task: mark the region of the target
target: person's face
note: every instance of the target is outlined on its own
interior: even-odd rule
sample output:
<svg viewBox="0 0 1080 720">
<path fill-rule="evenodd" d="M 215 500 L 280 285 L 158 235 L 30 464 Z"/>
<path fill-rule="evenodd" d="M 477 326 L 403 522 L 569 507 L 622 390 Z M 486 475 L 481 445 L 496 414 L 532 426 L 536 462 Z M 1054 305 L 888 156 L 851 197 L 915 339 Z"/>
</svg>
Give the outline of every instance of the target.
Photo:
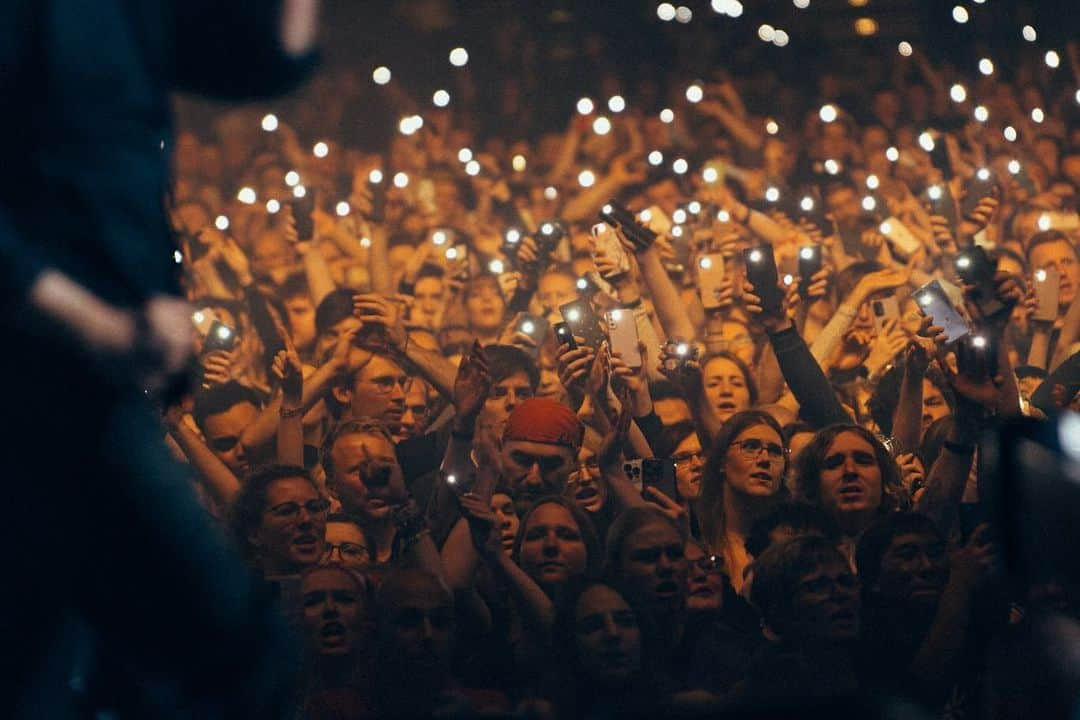
<svg viewBox="0 0 1080 720">
<path fill-rule="evenodd" d="M 529 516 L 523 531 L 523 537 L 519 553 L 519 565 L 536 582 L 542 586 L 565 585 L 570 579 L 582 576 L 587 568 L 587 550 L 581 530 L 569 510 L 555 503 L 546 503 L 537 507 Z"/>
<path fill-rule="evenodd" d="M 737 413 L 750 408 L 750 394 L 746 379 L 739 367 L 729 359 L 718 357 L 709 361 L 703 369 L 704 389 L 707 401 L 714 409 L 719 421 L 724 422 Z"/>
<path fill-rule="evenodd" d="M 351 522 L 331 521 L 326 523 L 326 554 L 323 562 L 334 562 L 359 572 L 365 572 L 370 566 L 372 549 L 368 547 L 368 543 L 361 529 Z"/>
<path fill-rule="evenodd" d="M 417 280 L 414 287 L 413 322 L 427 326 L 432 326 L 436 317 L 443 308 L 445 301 L 445 289 L 443 279 L 436 277 L 426 276 Z"/>
<path fill-rule="evenodd" d="M 536 298 L 547 313 L 553 312 L 560 306 L 574 301 L 578 299 L 575 279 L 561 273 L 545 273 L 538 281 Z"/>
<path fill-rule="evenodd" d="M 865 513 L 875 511 L 881 504 L 883 496 L 882 473 L 877 461 L 873 446 L 863 437 L 852 432 L 840 432 L 826 450 L 821 471 L 820 501 L 823 508 L 834 517 L 841 517 L 849 513 Z"/>
<path fill-rule="evenodd" d="M 687 403 L 681 398 L 664 398 L 654 401 L 654 410 L 664 425 L 672 425 L 679 422 L 692 420 L 692 416 Z"/>
<path fill-rule="evenodd" d="M 433 583 L 418 581 L 406 583 L 396 598 L 392 598 L 381 635 L 388 646 L 384 652 L 409 667 L 425 673 L 445 671 L 449 665 L 454 624 L 454 612 L 452 600 L 444 589 Z"/>
<path fill-rule="evenodd" d="M 500 380 L 492 385 L 491 391 L 488 395 L 483 408 L 484 421 L 490 423 L 497 436 L 501 436 L 506 423 L 513 410 L 525 400 L 533 397 L 533 391 L 527 374 L 523 370 L 512 374 Z"/>
<path fill-rule="evenodd" d="M 518 515 L 512 497 L 503 493 L 494 493 L 491 498 L 490 507 L 495 516 L 495 522 L 500 531 L 500 536 L 503 549 L 508 555 L 512 552 L 514 542 L 520 526 L 520 519 Z"/>
<path fill-rule="evenodd" d="M 302 585 L 303 609 L 303 620 L 309 645 L 318 655 L 335 656 L 347 655 L 356 650 L 362 641 L 364 614 L 365 610 L 361 591 L 355 581 L 337 569 L 326 568 L 313 571 L 305 576 Z"/>
<path fill-rule="evenodd" d="M 860 200 L 853 189 L 845 187 L 835 190 L 826 196 L 826 203 L 837 224 L 843 227 L 849 226 L 860 217 L 861 209 Z"/>
<path fill-rule="evenodd" d="M 316 564 L 323 555 L 327 506 L 313 485 L 304 477 L 278 479 L 270 485 L 266 493 L 264 508 L 259 525 L 251 535 L 249 539 L 262 558 L 266 571 L 273 574 L 292 573 L 304 567 Z"/>
<path fill-rule="evenodd" d="M 604 682 L 622 681 L 635 675 L 641 668 L 641 633 L 634 613 L 625 600 L 612 588 L 602 585 L 594 585 L 580 595 L 574 611 L 576 649 L 581 671 L 588 677 Z"/>
<path fill-rule="evenodd" d="M 727 351 L 732 353 L 749 366 L 753 366 L 755 348 L 750 332 L 745 324 L 739 322 L 724 320 L 720 329 L 721 337 L 725 344 Z"/>
<path fill-rule="evenodd" d="M 393 444 L 384 437 L 376 434 L 346 434 L 336 439 L 331 449 L 332 473 L 330 478 L 345 511 L 355 515 L 366 522 L 386 522 L 390 517 L 393 510 L 386 497 L 389 475 L 386 470 L 400 472 Z"/>
<path fill-rule="evenodd" d="M 573 461 L 576 454 L 572 448 L 558 445 L 520 440 L 511 440 L 503 444 L 502 457 L 504 475 L 520 501 L 526 503 L 547 495 L 560 495 L 564 492 L 568 475 L 573 469 Z"/>
<path fill-rule="evenodd" d="M 333 325 L 317 338 L 314 356 L 320 363 L 325 357 L 327 352 L 334 348 L 343 334 L 360 326 L 361 322 L 356 316 L 349 316 L 341 320 Z"/>
<path fill-rule="evenodd" d="M 782 438 L 774 429 L 767 425 L 762 424 L 749 427 L 738 434 L 727 450 L 724 466 L 724 482 L 730 487 L 732 492 L 748 497 L 765 497 L 773 495 L 780 489 L 785 465 L 785 457 Z"/>
<path fill-rule="evenodd" d="M 675 447 L 672 457 L 675 463 L 675 474 L 678 493 L 681 499 L 696 499 L 701 492 L 701 483 L 705 462 L 705 456 L 697 433 L 691 433 Z"/>
<path fill-rule="evenodd" d="M 607 497 L 607 489 L 605 484 L 601 482 L 601 475 L 598 461 L 595 451 L 587 447 L 582 447 L 577 456 L 576 468 L 568 477 L 566 494 L 582 509 L 590 513 L 597 513 L 604 507 Z"/>
<path fill-rule="evenodd" d="M 923 377 L 922 423 L 921 428 L 923 433 L 937 419 L 948 416 L 951 412 L 944 396 L 939 388 L 929 380 Z"/>
<path fill-rule="evenodd" d="M 949 569 L 945 546 L 941 539 L 928 534 L 908 533 L 895 536 L 882 558 L 879 576 L 874 590 L 885 598 L 902 604 L 925 605 L 936 604 L 947 582 Z"/>
<path fill-rule="evenodd" d="M 249 465 L 245 450 L 240 440 L 243 431 L 254 422 L 260 412 L 252 403 L 242 402 L 233 406 L 223 413 L 209 415 L 205 418 L 203 430 L 208 445 L 217 457 L 238 477 L 246 475 Z"/>
<path fill-rule="evenodd" d="M 398 431 L 394 435 L 395 443 L 407 438 L 419 436 L 425 432 L 429 417 L 427 387 L 423 381 L 413 379 L 407 387 L 404 410 Z"/>
<path fill-rule="evenodd" d="M 394 432 L 398 431 L 405 411 L 406 391 L 409 386 L 409 378 L 398 364 L 388 357 L 380 355 L 375 355 L 355 372 L 351 388 L 334 388 L 339 401 L 348 405 L 353 418 L 372 417 L 381 420 Z M 366 351 L 356 349 L 354 354 L 367 356 Z"/>
<path fill-rule="evenodd" d="M 693 611 L 720 611 L 723 600 L 723 574 L 720 562 L 710 557 L 694 542 L 686 542 L 685 553 L 688 569 L 687 609 Z"/>
<path fill-rule="evenodd" d="M 480 331 L 494 332 L 502 327 L 505 308 L 505 302 L 496 282 L 476 282 L 470 289 L 465 301 L 468 323 L 471 328 Z"/>
<path fill-rule="evenodd" d="M 293 344 L 299 349 L 309 348 L 314 342 L 316 337 L 315 314 L 315 306 L 307 295 L 299 295 L 288 299 L 284 303 L 287 314 Z"/>
<path fill-rule="evenodd" d="M 682 609 L 686 605 L 687 583 L 687 566 L 683 540 L 675 529 L 665 522 L 653 522 L 640 528 L 629 535 L 623 545 L 620 558 L 622 581 L 629 593 L 656 608 L 671 611 Z"/>
<path fill-rule="evenodd" d="M 1077 287 L 1080 286 L 1080 264 L 1077 259 L 1076 253 L 1067 240 L 1044 243 L 1033 248 L 1029 254 L 1030 265 L 1034 270 L 1054 268 L 1060 273 L 1059 307 L 1063 313 L 1071 304 L 1075 296 Z"/>
<path fill-rule="evenodd" d="M 838 555 L 826 560 L 815 568 L 803 574 L 796 592 L 794 629 L 799 638 L 841 642 L 853 640 L 857 636 L 859 603 L 857 579 L 844 559 Z"/>
</svg>

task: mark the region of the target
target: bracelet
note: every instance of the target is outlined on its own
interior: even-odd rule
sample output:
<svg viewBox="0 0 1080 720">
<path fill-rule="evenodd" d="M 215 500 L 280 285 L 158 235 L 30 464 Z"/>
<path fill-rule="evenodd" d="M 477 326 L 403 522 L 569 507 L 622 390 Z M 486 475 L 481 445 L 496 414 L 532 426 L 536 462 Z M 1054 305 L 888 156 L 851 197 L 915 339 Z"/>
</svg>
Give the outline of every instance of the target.
<svg viewBox="0 0 1080 720">
<path fill-rule="evenodd" d="M 973 455 L 976 449 L 974 444 L 963 444 L 954 442 L 946 439 L 943 443 L 943 447 L 953 453 L 960 455 Z"/>
<path fill-rule="evenodd" d="M 304 411 L 303 406 L 288 409 L 283 407 L 279 408 L 279 417 L 284 418 L 291 418 L 303 415 Z"/>
</svg>

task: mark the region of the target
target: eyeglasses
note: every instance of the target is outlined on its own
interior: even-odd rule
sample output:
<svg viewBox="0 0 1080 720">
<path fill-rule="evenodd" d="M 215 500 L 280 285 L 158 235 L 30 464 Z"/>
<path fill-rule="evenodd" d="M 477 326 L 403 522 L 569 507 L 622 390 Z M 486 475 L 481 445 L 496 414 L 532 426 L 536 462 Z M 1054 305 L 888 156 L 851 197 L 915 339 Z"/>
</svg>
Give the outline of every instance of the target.
<svg viewBox="0 0 1080 720">
<path fill-rule="evenodd" d="M 743 456 L 747 458 L 756 458 L 762 450 L 766 451 L 770 459 L 781 459 L 786 455 L 786 450 L 782 445 L 775 443 L 768 443 L 758 439 L 751 438 L 744 440 L 732 442 L 731 445 L 739 448 Z"/>
<path fill-rule="evenodd" d="M 225 436 L 223 437 L 208 439 L 207 443 L 212 450 L 219 453 L 223 453 L 231 451 L 239 443 L 240 439 L 238 436 Z"/>
<path fill-rule="evenodd" d="M 705 455 L 703 451 L 698 451 L 694 452 L 686 452 L 677 454 L 672 456 L 672 460 L 678 465 L 691 462 L 693 461 L 704 462 L 705 458 Z"/>
<path fill-rule="evenodd" d="M 299 516 L 301 508 L 305 509 L 310 515 L 319 515 L 324 513 L 330 508 L 330 503 L 324 499 L 320 498 L 310 500 L 302 504 L 295 502 L 288 502 L 280 504 L 268 509 L 268 513 L 279 519 L 293 519 Z"/>
<path fill-rule="evenodd" d="M 373 386 L 377 395 L 389 395 L 393 393 L 395 386 L 400 386 L 403 393 L 407 394 L 410 388 L 413 379 L 406 376 L 397 378 L 391 377 L 379 377 L 363 381 Z"/>
<path fill-rule="evenodd" d="M 330 559 L 336 549 L 337 553 L 342 560 L 348 559 L 353 560 L 366 560 L 370 559 L 368 548 L 366 546 L 350 542 L 344 542 L 337 544 L 327 542 L 324 558 Z"/>
</svg>

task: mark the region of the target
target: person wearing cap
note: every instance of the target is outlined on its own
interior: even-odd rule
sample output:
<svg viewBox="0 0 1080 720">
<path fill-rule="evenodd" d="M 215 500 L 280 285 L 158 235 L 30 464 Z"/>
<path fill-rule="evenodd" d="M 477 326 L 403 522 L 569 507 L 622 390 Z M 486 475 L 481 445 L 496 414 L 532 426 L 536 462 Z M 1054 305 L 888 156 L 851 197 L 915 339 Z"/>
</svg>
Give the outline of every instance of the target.
<svg viewBox="0 0 1080 720">
<path fill-rule="evenodd" d="M 584 426 L 570 408 L 549 398 L 529 398 L 516 407 L 508 418 L 504 429 L 501 456 L 504 481 L 513 491 L 519 510 L 526 508 L 541 497 L 563 494 L 569 474 L 575 469 L 575 460 L 583 440 Z"/>
</svg>

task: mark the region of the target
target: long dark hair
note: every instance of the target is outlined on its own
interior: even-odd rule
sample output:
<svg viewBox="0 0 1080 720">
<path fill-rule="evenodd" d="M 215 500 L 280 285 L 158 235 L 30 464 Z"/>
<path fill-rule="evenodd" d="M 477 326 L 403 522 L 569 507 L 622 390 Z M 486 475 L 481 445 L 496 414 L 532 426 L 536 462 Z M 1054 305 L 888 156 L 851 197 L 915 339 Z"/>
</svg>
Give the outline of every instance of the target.
<svg viewBox="0 0 1080 720">
<path fill-rule="evenodd" d="M 538 508 L 544 505 L 558 505 L 566 509 L 570 513 L 578 527 L 586 548 L 586 559 L 585 578 L 596 578 L 600 567 L 600 558 L 601 554 L 600 543 L 595 529 L 589 517 L 573 500 L 560 496 L 551 495 L 537 500 L 522 517 L 512 551 L 512 558 L 520 567 L 520 553 L 529 520 Z"/>
<path fill-rule="evenodd" d="M 779 438 L 784 438 L 782 428 L 771 415 L 757 410 L 750 410 L 737 413 L 724 423 L 714 441 L 705 467 L 699 504 L 699 519 L 703 538 L 709 545 L 713 552 L 719 552 L 723 546 L 725 534 L 726 522 L 723 505 L 724 468 L 728 451 L 732 444 L 741 433 L 752 427 L 764 425 L 773 429 Z"/>
<path fill-rule="evenodd" d="M 804 499 L 815 504 L 820 504 L 821 474 L 826 453 L 837 437 L 844 433 L 852 433 L 863 439 L 871 445 L 882 477 L 882 501 L 878 511 L 883 513 L 906 508 L 910 505 L 910 499 L 906 496 L 898 466 L 886 448 L 872 432 L 860 426 L 851 424 L 835 424 L 820 430 L 799 455 L 797 463 L 797 486 L 799 495 Z"/>
</svg>

